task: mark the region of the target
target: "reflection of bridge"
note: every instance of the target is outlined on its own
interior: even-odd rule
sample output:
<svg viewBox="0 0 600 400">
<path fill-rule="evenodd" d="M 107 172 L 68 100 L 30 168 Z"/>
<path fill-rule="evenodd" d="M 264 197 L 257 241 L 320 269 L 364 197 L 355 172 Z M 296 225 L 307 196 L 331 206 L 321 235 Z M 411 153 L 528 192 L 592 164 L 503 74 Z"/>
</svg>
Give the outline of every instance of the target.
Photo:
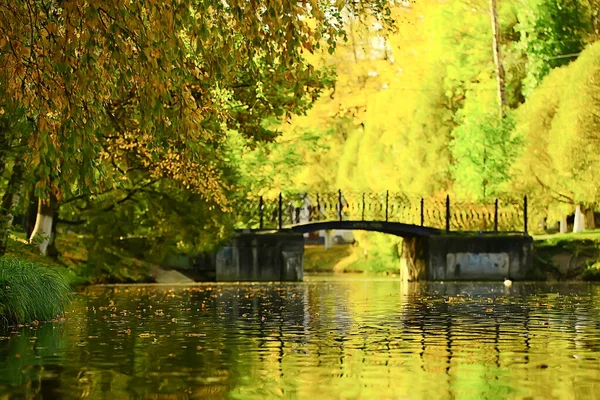
<svg viewBox="0 0 600 400">
<path fill-rule="evenodd" d="M 339 192 L 333 193 L 304 193 L 280 194 L 275 198 L 260 197 L 252 206 L 240 215 L 244 227 L 254 230 L 277 229 L 305 233 L 319 230 L 338 229 L 377 231 L 407 237 L 439 235 L 444 232 L 527 232 L 527 197 L 518 202 L 510 199 L 497 199 L 492 203 L 479 203 L 460 201 L 451 201 L 450 197 L 424 199 L 391 192 L 373 193 Z"/>
</svg>

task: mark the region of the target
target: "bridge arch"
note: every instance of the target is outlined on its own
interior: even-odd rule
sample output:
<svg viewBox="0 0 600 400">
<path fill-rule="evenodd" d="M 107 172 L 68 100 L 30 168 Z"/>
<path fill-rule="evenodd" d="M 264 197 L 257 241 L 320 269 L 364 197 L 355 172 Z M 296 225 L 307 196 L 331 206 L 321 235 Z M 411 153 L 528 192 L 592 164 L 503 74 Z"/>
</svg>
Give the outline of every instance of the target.
<svg viewBox="0 0 600 400">
<path fill-rule="evenodd" d="M 358 230 L 379 232 L 404 237 L 419 237 L 440 235 L 442 232 L 440 229 L 410 224 L 394 222 L 372 221 L 327 221 L 323 222 L 315 222 L 296 225 L 287 229 L 290 231 L 300 233 L 306 233 L 323 230 Z"/>
</svg>

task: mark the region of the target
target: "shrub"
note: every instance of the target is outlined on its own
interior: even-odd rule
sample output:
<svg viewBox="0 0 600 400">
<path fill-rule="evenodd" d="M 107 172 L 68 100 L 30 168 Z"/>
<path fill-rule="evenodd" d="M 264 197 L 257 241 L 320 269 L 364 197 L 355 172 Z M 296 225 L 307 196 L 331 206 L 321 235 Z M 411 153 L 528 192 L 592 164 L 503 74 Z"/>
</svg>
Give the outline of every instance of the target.
<svg viewBox="0 0 600 400">
<path fill-rule="evenodd" d="M 600 262 L 597 262 L 592 265 L 588 266 L 583 272 L 582 275 L 582 279 L 588 281 L 600 281 Z"/>
<path fill-rule="evenodd" d="M 39 265 L 31 262 L 14 259 L 2 259 L 0 261 L 0 323 L 4 325 L 36 321 L 50 320 L 62 314 L 71 294 L 71 290 L 65 278 L 50 267 Z"/>
</svg>

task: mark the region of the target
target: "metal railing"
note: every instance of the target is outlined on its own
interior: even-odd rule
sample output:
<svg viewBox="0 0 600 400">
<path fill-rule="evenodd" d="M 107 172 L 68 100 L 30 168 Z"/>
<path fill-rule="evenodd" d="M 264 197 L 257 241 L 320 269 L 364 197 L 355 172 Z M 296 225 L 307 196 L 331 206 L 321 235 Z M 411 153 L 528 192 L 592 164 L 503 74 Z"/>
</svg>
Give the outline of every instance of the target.
<svg viewBox="0 0 600 400">
<path fill-rule="evenodd" d="M 349 192 L 339 190 L 335 192 L 309 193 L 281 193 L 276 198 L 258 197 L 249 208 L 240 213 L 241 220 L 248 227 L 256 229 L 282 229 L 287 226 L 303 223 L 333 221 L 362 221 L 397 222 L 435 228 L 446 231 L 509 232 L 528 232 L 527 195 L 522 200 L 506 199 L 497 199 L 492 203 L 478 203 L 466 201 L 453 201 L 448 195 L 444 198 L 431 198 L 411 197 L 404 194 L 389 191 L 376 193 L 370 192 Z"/>
</svg>

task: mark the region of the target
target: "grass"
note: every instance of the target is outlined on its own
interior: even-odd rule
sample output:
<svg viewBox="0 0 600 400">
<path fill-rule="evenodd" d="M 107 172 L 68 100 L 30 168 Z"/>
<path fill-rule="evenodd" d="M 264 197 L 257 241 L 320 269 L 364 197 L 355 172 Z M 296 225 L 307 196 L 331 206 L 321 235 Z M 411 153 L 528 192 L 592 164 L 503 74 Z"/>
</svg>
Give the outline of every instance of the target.
<svg viewBox="0 0 600 400">
<path fill-rule="evenodd" d="M 335 265 L 342 260 L 348 257 L 351 257 L 353 252 L 353 247 L 349 245 L 336 245 L 327 250 L 321 245 L 306 245 L 304 252 L 304 272 L 333 272 Z"/>
<path fill-rule="evenodd" d="M 77 240 L 73 239 L 70 235 L 61 235 L 60 247 L 61 255 L 58 260 L 54 260 L 48 257 L 40 255 L 37 245 L 28 243 L 25 238 L 25 234 L 21 232 L 12 232 L 9 238 L 6 254 L 6 258 L 13 258 L 50 267 L 63 277 L 71 287 L 76 287 L 86 285 L 90 283 L 88 279 L 84 278 L 75 271 L 80 271 L 86 260 L 85 248 L 81 246 L 76 246 Z"/>
<path fill-rule="evenodd" d="M 25 323 L 37 321 L 47 321 L 63 314 L 65 306 L 70 299 L 71 289 L 66 279 L 53 268 L 28 261 L 20 260 L 13 258 L 1 258 L 0 263 L 0 320 L 4 325 Z"/>
<path fill-rule="evenodd" d="M 600 231 L 596 230 L 575 233 L 534 235 L 534 263 L 539 271 L 560 280 L 569 279 L 600 280 Z M 571 256 L 568 267 L 563 261 L 562 273 L 560 267 L 555 264 L 556 257 L 563 257 Z M 572 261 L 577 263 L 572 265 Z M 566 268 L 567 272 L 563 272 Z"/>
<path fill-rule="evenodd" d="M 399 269 L 399 261 L 390 258 L 388 254 L 378 254 L 375 250 L 367 254 L 361 247 L 350 245 L 335 245 L 329 249 L 325 249 L 322 245 L 305 246 L 304 255 L 304 271 L 309 273 L 334 272 L 367 273 L 396 273 Z"/>
</svg>

